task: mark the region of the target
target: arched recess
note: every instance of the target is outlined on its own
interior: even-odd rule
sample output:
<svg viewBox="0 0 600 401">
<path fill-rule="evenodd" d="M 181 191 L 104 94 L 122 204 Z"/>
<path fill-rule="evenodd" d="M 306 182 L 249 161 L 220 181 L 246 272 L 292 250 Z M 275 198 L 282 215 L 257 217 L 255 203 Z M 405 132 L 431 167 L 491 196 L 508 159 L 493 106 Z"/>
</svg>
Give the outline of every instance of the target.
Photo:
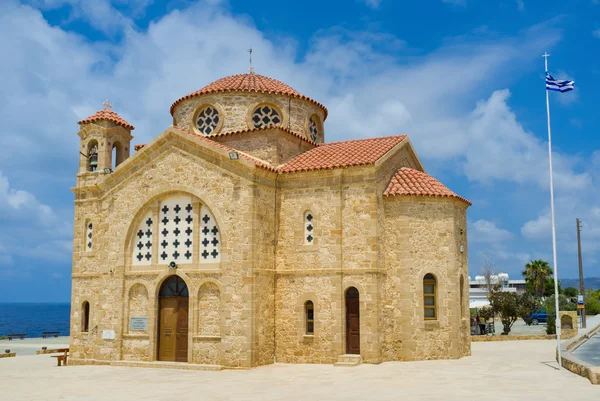
<svg viewBox="0 0 600 401">
<path fill-rule="evenodd" d="M 98 149 L 99 149 L 97 140 L 93 139 L 87 143 L 86 155 L 85 153 L 86 159 L 86 171 L 93 172 L 97 171 L 98 163 Z"/>
<path fill-rule="evenodd" d="M 111 167 L 113 170 L 125 160 L 125 151 L 123 145 L 118 141 L 113 142 L 113 146 L 111 158 Z"/>
<path fill-rule="evenodd" d="M 148 291 L 145 285 L 140 283 L 136 283 L 131 287 L 129 291 L 128 302 L 128 310 L 129 324 L 132 317 L 148 317 L 149 305 L 149 300 Z M 146 333 L 148 330 L 133 330 L 129 326 L 129 332 L 142 333 Z"/>
<path fill-rule="evenodd" d="M 218 224 L 210 208 L 201 200 L 190 193 L 178 192 L 169 192 L 158 196 L 148 202 L 138 212 L 132 222 L 128 231 L 125 254 L 127 255 L 126 266 L 141 266 L 154 264 L 167 265 L 174 261 L 177 265 L 219 263 L 221 259 L 221 232 Z"/>
<path fill-rule="evenodd" d="M 221 336 L 221 312 L 220 289 L 214 282 L 206 282 L 199 288 L 198 299 L 198 334 L 201 336 Z"/>
</svg>

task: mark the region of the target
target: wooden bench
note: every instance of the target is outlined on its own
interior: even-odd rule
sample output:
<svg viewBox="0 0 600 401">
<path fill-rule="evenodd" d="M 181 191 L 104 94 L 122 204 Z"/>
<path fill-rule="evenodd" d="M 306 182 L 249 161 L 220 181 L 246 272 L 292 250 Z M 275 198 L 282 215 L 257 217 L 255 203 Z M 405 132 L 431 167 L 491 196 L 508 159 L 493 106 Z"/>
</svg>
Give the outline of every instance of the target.
<svg viewBox="0 0 600 401">
<path fill-rule="evenodd" d="M 61 333 L 57 331 L 55 332 L 49 331 L 51 332 L 42 332 L 42 338 L 47 338 L 47 336 L 51 335 L 56 338 Z"/>
<path fill-rule="evenodd" d="M 57 366 L 61 366 L 62 363 L 64 363 L 64 366 L 67 366 L 67 363 L 69 348 L 64 348 L 62 349 L 58 349 L 57 352 L 62 352 L 62 354 L 58 355 L 52 355 L 51 357 L 57 358 Z"/>
<path fill-rule="evenodd" d="M 9 341 L 16 337 L 20 337 L 21 341 L 26 335 L 27 334 L 8 334 L 8 336 L 7 334 Z"/>
</svg>

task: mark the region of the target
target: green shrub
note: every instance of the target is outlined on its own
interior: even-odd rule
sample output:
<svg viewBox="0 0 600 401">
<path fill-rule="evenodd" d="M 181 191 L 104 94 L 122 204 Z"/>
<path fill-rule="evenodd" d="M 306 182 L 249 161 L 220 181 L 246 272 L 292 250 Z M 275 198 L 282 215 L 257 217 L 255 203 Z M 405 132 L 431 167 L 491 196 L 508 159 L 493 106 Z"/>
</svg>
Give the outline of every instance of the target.
<svg viewBox="0 0 600 401">
<path fill-rule="evenodd" d="M 554 310 L 551 315 L 549 312 L 547 322 L 546 333 L 550 335 L 551 334 L 556 334 L 556 321 L 554 313 Z"/>
<path fill-rule="evenodd" d="M 8 336 L 0 336 L 0 340 L 4 340 L 8 339 Z"/>
<path fill-rule="evenodd" d="M 600 314 L 600 302 L 595 297 L 589 296 L 585 298 L 585 305 L 586 315 L 595 315 Z"/>
</svg>

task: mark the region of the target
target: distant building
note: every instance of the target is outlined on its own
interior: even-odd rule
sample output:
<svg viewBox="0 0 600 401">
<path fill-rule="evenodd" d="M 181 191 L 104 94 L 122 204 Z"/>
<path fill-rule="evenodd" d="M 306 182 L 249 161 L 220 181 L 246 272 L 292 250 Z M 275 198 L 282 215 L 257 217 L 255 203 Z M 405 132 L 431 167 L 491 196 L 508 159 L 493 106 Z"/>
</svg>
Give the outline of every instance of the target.
<svg viewBox="0 0 600 401">
<path fill-rule="evenodd" d="M 469 276 L 469 300 L 470 308 L 476 308 L 489 305 L 489 293 L 485 278 L 482 276 L 476 276 L 474 281 Z M 500 274 L 491 276 L 491 280 L 492 284 L 500 284 L 502 287 L 502 291 L 507 292 L 515 292 L 518 294 L 523 294 L 526 290 L 526 282 L 524 279 L 512 280 L 508 280 L 508 274 L 504 273 L 498 273 Z"/>
</svg>

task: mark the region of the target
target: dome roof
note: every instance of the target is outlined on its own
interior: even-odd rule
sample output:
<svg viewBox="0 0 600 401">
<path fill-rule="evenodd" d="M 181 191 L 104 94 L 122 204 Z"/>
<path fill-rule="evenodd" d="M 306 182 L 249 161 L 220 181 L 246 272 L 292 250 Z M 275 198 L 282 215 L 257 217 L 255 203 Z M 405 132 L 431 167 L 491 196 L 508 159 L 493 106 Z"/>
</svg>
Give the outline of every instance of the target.
<svg viewBox="0 0 600 401">
<path fill-rule="evenodd" d="M 94 122 L 104 120 L 110 121 L 125 128 L 130 130 L 134 130 L 134 126 L 133 126 L 123 119 L 115 112 L 109 109 L 104 109 L 95 113 L 95 114 L 80 121 L 78 121 L 78 124 L 85 124 Z"/>
<path fill-rule="evenodd" d="M 183 97 L 173 103 L 170 110 L 172 115 L 176 105 L 183 101 L 197 96 L 214 93 L 233 92 L 249 92 L 287 95 L 306 100 L 311 102 L 323 109 L 325 119 L 328 113 L 326 108 L 321 104 L 310 98 L 301 94 L 289 86 L 277 80 L 257 74 L 249 74 L 241 74 L 225 77 L 213 82 L 199 90 Z"/>
</svg>

